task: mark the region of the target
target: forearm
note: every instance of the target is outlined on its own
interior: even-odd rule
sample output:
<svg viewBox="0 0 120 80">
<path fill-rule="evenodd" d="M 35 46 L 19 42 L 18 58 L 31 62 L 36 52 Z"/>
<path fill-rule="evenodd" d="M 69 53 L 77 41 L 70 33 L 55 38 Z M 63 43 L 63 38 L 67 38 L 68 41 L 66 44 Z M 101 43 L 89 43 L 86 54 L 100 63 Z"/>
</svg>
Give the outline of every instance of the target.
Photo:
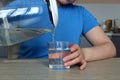
<svg viewBox="0 0 120 80">
<path fill-rule="evenodd" d="M 82 48 L 83 54 L 84 52 L 85 59 L 87 62 L 90 61 L 99 60 L 113 57 L 116 55 L 116 50 L 113 44 L 109 42 L 104 43 L 99 45 L 96 45 L 92 47 L 86 48 Z"/>
</svg>

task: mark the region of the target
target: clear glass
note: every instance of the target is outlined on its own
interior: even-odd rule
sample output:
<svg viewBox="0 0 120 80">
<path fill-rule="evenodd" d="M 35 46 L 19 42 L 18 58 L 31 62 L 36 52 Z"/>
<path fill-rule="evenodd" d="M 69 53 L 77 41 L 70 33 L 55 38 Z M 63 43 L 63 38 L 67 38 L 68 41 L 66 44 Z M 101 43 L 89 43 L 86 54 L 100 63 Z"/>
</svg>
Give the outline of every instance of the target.
<svg viewBox="0 0 120 80">
<path fill-rule="evenodd" d="M 115 27 L 116 27 L 120 29 L 120 19 L 116 19 L 114 20 L 115 22 Z"/>
<path fill-rule="evenodd" d="M 69 48 L 71 43 L 63 41 L 56 41 L 52 42 L 49 42 L 48 44 L 48 48 L 49 62 L 49 68 L 56 70 L 63 70 L 71 68 L 70 67 L 70 66 L 65 67 L 63 62 L 63 58 L 68 55 L 70 54 L 70 48 Z"/>
<path fill-rule="evenodd" d="M 120 33 L 120 19 L 114 19 L 114 32 L 116 33 Z"/>
</svg>

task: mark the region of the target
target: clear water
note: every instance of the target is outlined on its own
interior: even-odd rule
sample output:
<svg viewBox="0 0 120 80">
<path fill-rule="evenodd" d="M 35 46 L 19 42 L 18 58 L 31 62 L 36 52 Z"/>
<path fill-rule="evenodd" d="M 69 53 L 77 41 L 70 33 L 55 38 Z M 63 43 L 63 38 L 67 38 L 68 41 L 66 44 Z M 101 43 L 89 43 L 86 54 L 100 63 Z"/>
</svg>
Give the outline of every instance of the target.
<svg viewBox="0 0 120 80">
<path fill-rule="evenodd" d="M 55 59 L 49 59 L 49 64 L 50 62 L 49 67 L 50 68 L 56 70 L 62 70 L 69 69 L 71 67 L 69 66 L 65 67 L 63 64 L 62 58 L 59 58 Z"/>
<path fill-rule="evenodd" d="M 48 53 L 49 51 L 48 55 L 49 53 L 49 68 L 56 70 L 63 70 L 71 68 L 69 67 L 71 66 L 66 66 L 68 67 L 64 66 L 63 60 L 64 59 L 62 58 L 66 56 L 71 53 L 68 52 L 70 52 L 69 48 L 64 49 L 60 49 L 59 47 L 59 50 L 55 49 L 56 50 L 52 49 L 49 49 Z M 56 28 L 55 26 L 51 33 L 52 35 L 52 41 L 55 42 L 56 41 L 55 38 L 55 34 Z"/>
<path fill-rule="evenodd" d="M 16 44 L 27 40 L 32 39 L 39 36 L 44 34 L 48 32 L 52 32 L 51 31 L 50 29 L 34 28 L 7 28 L 9 29 L 0 28 L 0 46 L 8 46 Z"/>
<path fill-rule="evenodd" d="M 69 69 L 71 67 L 69 66 L 65 67 L 63 62 L 63 58 L 68 55 L 69 55 L 69 49 L 64 49 L 66 50 L 49 50 L 49 68 L 56 70 L 60 70 Z"/>
<path fill-rule="evenodd" d="M 55 39 L 55 32 L 56 28 L 55 27 L 51 33 L 52 35 L 52 40 L 54 43 Z"/>
</svg>

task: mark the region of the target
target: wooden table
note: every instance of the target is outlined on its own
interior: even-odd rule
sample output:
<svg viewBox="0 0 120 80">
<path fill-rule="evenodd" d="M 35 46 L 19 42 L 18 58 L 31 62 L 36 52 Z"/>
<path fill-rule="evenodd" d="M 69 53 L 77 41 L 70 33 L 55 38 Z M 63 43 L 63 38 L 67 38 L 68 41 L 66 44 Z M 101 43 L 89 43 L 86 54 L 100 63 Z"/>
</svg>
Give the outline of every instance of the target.
<svg viewBox="0 0 120 80">
<path fill-rule="evenodd" d="M 99 61 L 89 62 L 87 68 L 85 70 L 81 71 L 79 70 L 77 66 L 73 66 L 68 70 L 52 70 L 48 68 L 48 60 L 46 59 L 28 59 L 18 60 L 20 59 L 14 60 L 7 60 L 1 59 L 0 62 L 0 80 L 120 80 L 120 58 L 113 58 L 111 59 L 103 60 Z"/>
</svg>

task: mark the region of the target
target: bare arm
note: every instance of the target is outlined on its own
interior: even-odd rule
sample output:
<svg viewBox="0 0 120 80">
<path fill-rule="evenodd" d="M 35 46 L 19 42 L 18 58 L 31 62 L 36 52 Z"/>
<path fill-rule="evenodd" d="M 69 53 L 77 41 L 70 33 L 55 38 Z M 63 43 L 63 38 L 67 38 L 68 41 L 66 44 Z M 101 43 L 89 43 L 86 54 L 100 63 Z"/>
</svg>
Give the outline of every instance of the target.
<svg viewBox="0 0 120 80">
<path fill-rule="evenodd" d="M 114 45 L 111 40 L 110 40 L 99 26 L 96 27 L 92 29 L 88 32 L 87 32 L 86 36 L 89 41 L 93 44 L 93 47 L 84 48 L 80 48 L 80 46 L 76 44 L 75 44 L 70 47 L 71 53 L 71 54 L 65 57 L 64 56 L 63 62 L 64 60 L 64 65 L 67 66 L 73 65 L 77 63 L 80 64 L 80 70 L 82 70 L 86 68 L 87 64 L 87 62 L 92 61 L 104 59 L 114 57 L 116 54 L 116 50 Z"/>
<path fill-rule="evenodd" d="M 87 48 L 82 48 L 83 53 L 85 57 L 85 60 L 88 61 L 92 61 L 97 60 L 104 59 L 108 58 L 113 57 L 116 55 L 116 50 L 114 45 L 111 40 L 110 40 L 99 26 L 97 27 L 96 27 L 90 30 L 86 35 L 87 39 L 95 46 Z"/>
</svg>

